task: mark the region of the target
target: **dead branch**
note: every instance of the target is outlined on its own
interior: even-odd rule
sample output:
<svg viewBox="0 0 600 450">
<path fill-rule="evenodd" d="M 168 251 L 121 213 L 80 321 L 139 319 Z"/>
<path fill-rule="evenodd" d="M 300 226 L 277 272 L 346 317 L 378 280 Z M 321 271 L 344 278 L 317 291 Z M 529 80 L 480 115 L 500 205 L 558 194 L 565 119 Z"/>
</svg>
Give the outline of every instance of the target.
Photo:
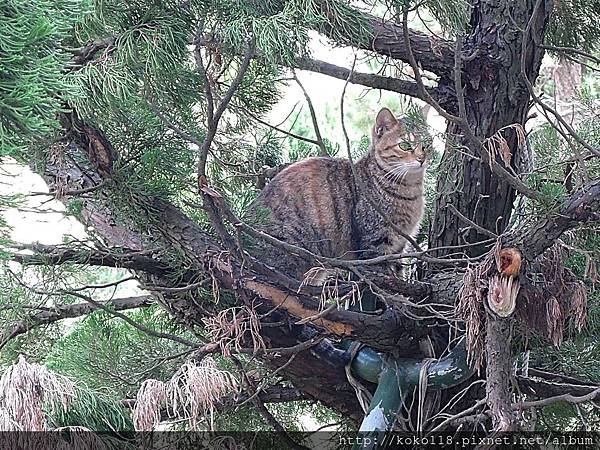
<svg viewBox="0 0 600 450">
<path fill-rule="evenodd" d="M 512 358 L 510 345 L 511 339 L 511 320 L 498 318 L 488 315 L 486 323 L 486 384 L 487 404 L 491 411 L 495 430 L 504 432 L 517 431 L 519 422 L 511 407 L 511 388 Z"/>
</svg>

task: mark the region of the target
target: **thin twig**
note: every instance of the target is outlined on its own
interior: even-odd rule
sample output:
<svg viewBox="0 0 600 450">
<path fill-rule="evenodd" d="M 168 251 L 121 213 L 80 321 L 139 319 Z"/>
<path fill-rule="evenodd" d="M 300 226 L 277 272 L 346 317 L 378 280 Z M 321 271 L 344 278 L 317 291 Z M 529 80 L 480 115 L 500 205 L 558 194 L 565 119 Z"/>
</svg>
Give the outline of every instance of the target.
<svg viewBox="0 0 600 450">
<path fill-rule="evenodd" d="M 198 175 L 199 179 L 206 176 L 206 164 L 209 150 L 216 135 L 219 122 L 234 94 L 241 84 L 250 64 L 255 48 L 255 40 L 251 39 L 246 50 L 243 60 L 233 81 L 215 109 L 213 92 L 206 71 L 202 56 L 200 47 L 197 47 L 195 52 L 197 68 L 203 78 L 206 98 L 207 102 L 207 130 L 205 138 L 200 147 L 200 151 L 198 165 Z"/>
<path fill-rule="evenodd" d="M 446 207 L 450 209 L 457 217 L 478 231 L 482 234 L 495 239 L 499 236 L 498 235 L 477 224 L 465 216 L 461 213 L 451 204 L 447 204 Z"/>
<path fill-rule="evenodd" d="M 169 340 L 194 348 L 199 347 L 199 344 L 169 333 L 158 332 L 133 320 L 126 315 L 116 311 L 107 306 L 103 303 L 97 301 L 86 295 L 71 291 L 66 290 L 62 290 L 58 292 L 67 295 L 69 295 L 80 298 L 111 315 L 119 318 L 135 328 L 151 336 Z"/>
<path fill-rule="evenodd" d="M 316 140 L 290 132 L 279 127 L 268 123 L 244 108 L 239 108 L 247 115 L 257 122 L 274 130 L 278 132 L 293 138 L 299 140 L 315 145 L 319 146 L 319 142 Z"/>
<path fill-rule="evenodd" d="M 592 54 L 573 47 L 556 46 L 541 44 L 539 44 L 538 47 L 546 50 L 558 52 L 573 53 L 577 54 L 591 60 L 596 63 L 600 64 L 600 59 Z"/>
<path fill-rule="evenodd" d="M 197 146 L 201 148 L 203 143 L 201 139 L 191 134 L 186 132 L 179 126 L 175 124 L 164 115 L 153 101 L 154 100 L 148 99 L 148 103 L 150 107 L 156 116 L 164 123 L 166 127 L 170 129 L 177 135 L 184 140 Z"/>
<path fill-rule="evenodd" d="M 560 402 L 565 402 L 573 404 L 577 404 L 595 400 L 600 394 L 600 387 L 583 396 L 574 396 L 569 393 L 564 394 L 535 401 L 522 402 L 514 404 L 513 408 L 517 410 L 544 407 Z"/>
<path fill-rule="evenodd" d="M 99 183 L 95 185 L 85 188 L 79 189 L 75 189 L 63 192 L 52 191 L 48 192 L 32 192 L 26 195 L 33 196 L 52 196 L 56 197 L 58 194 L 62 197 L 71 196 L 75 196 L 84 194 L 96 191 L 106 186 L 108 180 L 104 180 Z"/>
<path fill-rule="evenodd" d="M 313 104 L 309 95 L 297 76 L 295 70 L 292 70 L 293 76 L 294 79 L 302 91 L 307 102 L 309 109 L 311 117 L 316 138 L 317 144 L 319 148 L 319 156 L 324 157 L 329 156 L 321 135 L 315 110 Z"/>
</svg>

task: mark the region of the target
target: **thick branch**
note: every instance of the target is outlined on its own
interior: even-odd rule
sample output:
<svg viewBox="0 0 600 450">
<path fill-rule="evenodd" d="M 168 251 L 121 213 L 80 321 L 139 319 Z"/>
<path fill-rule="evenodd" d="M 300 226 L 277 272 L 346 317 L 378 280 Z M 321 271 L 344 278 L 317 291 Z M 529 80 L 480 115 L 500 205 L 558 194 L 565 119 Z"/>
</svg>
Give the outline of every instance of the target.
<svg viewBox="0 0 600 450">
<path fill-rule="evenodd" d="M 526 258 L 531 261 L 553 245 L 556 240 L 565 232 L 587 221 L 600 221 L 600 180 L 595 180 L 586 184 L 580 189 L 565 200 L 555 213 L 539 221 L 525 233 L 507 240 L 518 247 Z"/>
<path fill-rule="evenodd" d="M 304 57 L 294 58 L 294 61 L 290 64 L 293 68 L 318 73 L 356 84 L 371 88 L 380 89 L 416 97 L 426 101 L 426 99 L 419 90 L 417 84 L 411 81 L 403 80 L 370 73 L 351 71 L 348 68 L 335 65 L 325 61 Z M 219 45 L 213 36 L 208 37 L 204 36 L 199 36 L 194 43 L 202 47 L 212 48 Z M 435 88 L 426 88 L 427 92 L 431 97 L 437 100 L 441 97 Z M 255 59 L 262 57 L 261 53 L 256 49 L 252 55 Z"/>
<path fill-rule="evenodd" d="M 500 319 L 488 314 L 486 326 L 486 386 L 487 402 L 492 414 L 495 430 L 504 432 L 517 431 L 518 421 L 511 407 L 511 392 L 510 385 L 512 362 L 510 345 L 511 337 L 510 321 L 506 319 Z"/>
<path fill-rule="evenodd" d="M 352 34 L 352 28 L 332 25 L 344 20 L 336 15 L 336 11 L 330 8 L 327 1 L 322 1 L 319 6 L 322 13 L 327 17 L 328 21 L 318 30 L 340 43 L 357 47 L 364 50 L 376 52 L 381 55 L 408 62 L 408 51 L 404 43 L 404 33 L 402 26 L 392 21 L 386 21 L 370 14 L 362 13 L 360 20 L 370 28 L 370 35 L 362 40 Z M 442 76 L 449 76 L 453 66 L 453 44 L 441 38 L 416 31 L 409 30 L 409 37 L 415 58 L 424 69 Z"/>
<path fill-rule="evenodd" d="M 324 61 L 307 58 L 296 58 L 294 62 L 295 67 L 299 69 L 318 73 L 340 79 L 354 84 L 358 84 L 367 87 L 389 91 L 407 95 L 425 100 L 423 96 L 420 92 L 416 83 L 396 78 L 361 72 L 351 71 L 347 68 L 335 65 Z M 436 90 L 432 88 L 427 90 L 433 98 L 438 99 L 438 94 Z"/>
</svg>

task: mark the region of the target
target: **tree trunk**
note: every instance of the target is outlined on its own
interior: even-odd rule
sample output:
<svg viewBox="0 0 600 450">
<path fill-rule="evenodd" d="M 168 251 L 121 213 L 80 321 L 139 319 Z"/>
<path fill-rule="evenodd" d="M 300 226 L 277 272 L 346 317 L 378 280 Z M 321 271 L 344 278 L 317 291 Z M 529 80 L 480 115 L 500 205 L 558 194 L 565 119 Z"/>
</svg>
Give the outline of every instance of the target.
<svg viewBox="0 0 600 450">
<path fill-rule="evenodd" d="M 470 21 L 471 33 L 465 40 L 461 50 L 464 61 L 462 77 L 468 123 L 476 136 L 483 140 L 491 136 L 503 127 L 514 124 L 524 125 L 529 107 L 530 96 L 521 74 L 521 61 L 523 33 L 532 14 L 537 0 L 505 2 L 482 0 L 474 3 Z M 496 234 L 501 233 L 508 225 L 516 193 L 508 183 L 493 175 L 489 167 L 479 159 L 479 151 L 463 136 L 460 128 L 452 122 L 447 128 L 448 142 L 441 164 L 440 175 L 437 182 L 438 195 L 435 206 L 435 214 L 430 234 L 430 247 L 451 246 L 467 243 L 476 243 L 489 238 L 466 224 L 447 205 L 451 205 L 463 215 L 480 226 Z M 533 84 L 537 78 L 544 51 L 534 43 L 541 43 L 552 7 L 552 0 L 541 0 L 531 28 L 531 37 L 524 37 L 527 41 L 525 63 L 525 73 Z M 518 147 L 515 131 L 507 130 L 503 132 L 512 153 L 510 168 L 518 173 L 527 149 Z M 472 256 L 479 255 L 487 251 L 484 245 L 467 247 L 466 252 Z M 443 78 L 440 83 L 448 83 L 447 89 L 453 89 L 453 81 Z M 437 252 L 438 256 L 450 253 L 455 250 L 445 249 Z M 455 104 L 446 106 L 453 112 L 457 113 Z"/>
</svg>

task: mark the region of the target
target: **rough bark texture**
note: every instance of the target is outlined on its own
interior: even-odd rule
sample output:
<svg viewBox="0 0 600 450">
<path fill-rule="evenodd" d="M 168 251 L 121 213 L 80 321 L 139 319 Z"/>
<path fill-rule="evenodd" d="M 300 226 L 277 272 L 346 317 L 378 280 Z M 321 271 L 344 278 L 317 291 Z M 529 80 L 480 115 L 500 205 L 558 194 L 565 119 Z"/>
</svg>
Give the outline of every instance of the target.
<svg viewBox="0 0 600 450">
<path fill-rule="evenodd" d="M 504 432 L 517 431 L 518 421 L 512 407 L 511 396 L 512 358 L 510 343 L 511 339 L 511 320 L 498 318 L 488 313 L 486 328 L 486 384 L 487 402 L 492 413 L 492 418 L 495 430 Z"/>
<path fill-rule="evenodd" d="M 462 50 L 464 60 L 462 77 L 463 81 L 467 119 L 472 131 L 482 140 L 491 136 L 503 127 L 513 124 L 524 124 L 529 106 L 529 93 L 520 73 L 523 33 L 516 27 L 525 28 L 534 8 L 535 0 L 528 0 L 521 2 L 501 2 L 483 0 L 474 2 L 470 23 L 472 31 L 465 40 Z M 456 245 L 467 242 L 474 243 L 488 238 L 472 228 L 463 233 L 464 223 L 446 205 L 453 205 L 458 211 L 478 225 L 497 234 L 503 232 L 510 220 L 515 192 L 508 184 L 492 174 L 489 167 L 478 159 L 479 153 L 462 134 L 460 128 L 454 124 L 450 124 L 447 129 L 449 136 L 455 136 L 443 155 L 437 187 L 436 211 L 430 235 L 431 247 Z M 531 41 L 528 45 L 525 72 L 532 82 L 536 79 L 544 52 Z M 538 41 L 542 40 L 552 6 L 552 1 L 543 1 L 532 27 L 532 33 Z M 517 174 L 525 156 L 525 148 L 517 148 L 515 132 L 509 130 L 504 133 L 512 152 L 511 167 Z M 481 246 L 473 246 L 466 250 L 471 255 L 481 255 L 486 249 Z M 456 111 L 455 105 L 450 104 L 448 109 Z M 443 250 L 437 254 L 449 253 L 453 250 Z"/>
<path fill-rule="evenodd" d="M 177 250 L 183 259 L 179 263 L 175 260 L 161 261 L 160 255 L 143 248 L 142 253 L 124 254 L 121 258 L 115 255 L 80 253 L 76 251 L 52 251 L 47 247 L 38 247 L 38 256 L 24 256 L 21 262 L 37 264 L 46 257 L 46 262 L 57 264 L 66 261 L 84 261 L 92 264 L 132 268 L 142 283 L 176 287 L 196 281 L 199 274 L 210 273 L 217 278 L 221 287 L 237 294 L 239 300 L 250 306 L 260 304 L 259 313 L 270 311 L 278 303 L 290 303 L 287 308 L 280 308 L 269 316 L 271 323 L 284 323 L 285 325 L 262 327 L 262 333 L 269 347 L 290 347 L 313 338 L 319 334 L 336 339 L 344 337 L 359 340 L 375 348 L 379 348 L 399 356 L 416 355 L 418 351 L 418 337 L 431 332 L 424 320 L 422 325 L 402 315 L 405 307 L 390 308 L 382 313 L 370 315 L 347 311 L 333 311 L 311 325 L 294 325 L 297 320 L 317 314 L 316 300 L 310 295 L 301 293 L 266 280 L 265 275 L 247 268 L 243 270 L 233 261 L 228 263 L 216 241 L 177 208 L 159 199 L 146 198 L 139 199 L 152 214 L 153 249 L 162 240 L 164 245 Z M 346 362 L 326 340 L 292 356 L 284 355 L 267 358 L 267 363 L 274 368 L 286 366 L 281 373 L 299 389 L 357 422 L 362 419 L 362 412 L 351 385 L 347 382 L 344 367 Z M 511 238 L 527 258 L 535 259 L 554 242 L 545 236 L 557 236 L 590 216 L 600 201 L 600 182 L 594 182 L 575 194 L 564 205 L 558 213 L 541 220 L 529 230 L 522 230 Z M 398 282 L 385 277 L 376 280 L 378 284 L 389 289 L 408 293 L 412 298 L 438 304 L 453 305 L 457 293 L 462 283 L 462 270 L 434 273 L 419 283 Z M 124 235 L 128 241 L 142 243 L 146 240 L 136 230 L 134 222 L 124 227 L 112 219 L 101 197 L 86 203 L 87 219 L 108 245 L 122 245 Z M 157 297 L 157 301 L 183 323 L 198 325 L 208 312 L 190 297 L 164 294 Z M 92 172 L 81 173 L 81 167 L 73 165 L 69 167 L 61 166 L 62 176 L 67 170 L 71 180 L 78 180 L 78 187 L 87 188 L 99 178 Z M 57 177 L 56 166 L 46 166 L 46 176 L 50 183 Z M 507 340 L 498 340 L 499 352 L 508 352 Z M 104 211 L 99 224 L 112 223 L 110 227 L 97 227 L 94 219 L 101 216 L 97 211 Z M 588 211 L 585 215 L 566 216 L 568 211 Z M 172 278 L 177 272 L 179 279 Z"/>
<path fill-rule="evenodd" d="M 514 242 L 521 250 L 526 259 L 531 262 L 540 254 L 540 249 L 548 249 L 565 230 L 571 228 L 576 224 L 600 220 L 600 181 L 596 180 L 585 184 L 564 203 L 560 207 L 557 213 L 542 219 L 535 223 L 527 234 L 513 236 L 507 239 L 508 244 Z"/>
</svg>

